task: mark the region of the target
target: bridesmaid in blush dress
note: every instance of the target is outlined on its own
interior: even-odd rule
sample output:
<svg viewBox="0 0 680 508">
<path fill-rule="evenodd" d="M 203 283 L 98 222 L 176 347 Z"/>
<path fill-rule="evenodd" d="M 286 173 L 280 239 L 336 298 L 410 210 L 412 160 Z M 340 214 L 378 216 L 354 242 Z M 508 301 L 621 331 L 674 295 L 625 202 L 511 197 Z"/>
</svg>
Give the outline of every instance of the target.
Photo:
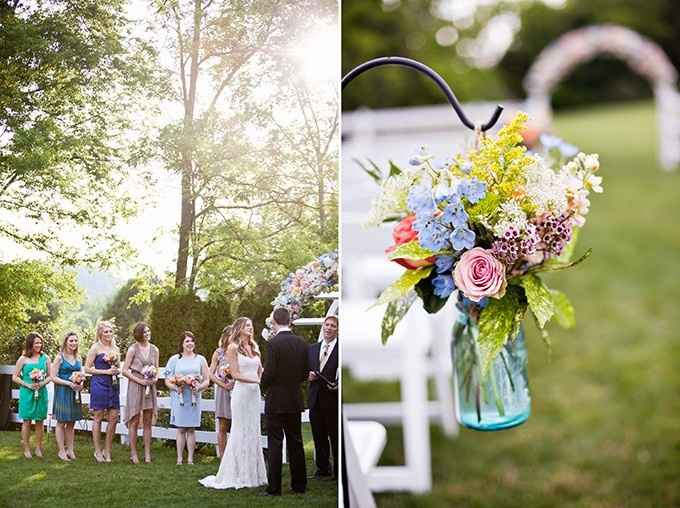
<svg viewBox="0 0 680 508">
<path fill-rule="evenodd" d="M 151 367 L 158 371 L 159 355 L 158 348 L 150 342 L 152 333 L 146 323 L 140 322 L 134 327 L 133 336 L 136 342 L 128 349 L 123 367 L 123 375 L 129 379 L 127 391 L 125 422 L 129 430 L 131 462 L 135 464 L 139 463 L 137 451 L 137 432 L 141 418 L 143 427 L 144 457 L 146 463 L 151 463 L 151 450 L 152 426 L 157 417 L 157 400 L 156 385 L 157 375 L 150 377 L 144 375 L 144 368 Z"/>
<path fill-rule="evenodd" d="M 87 354 L 85 367 L 86 373 L 91 374 L 90 403 L 90 410 L 94 412 L 94 422 L 92 432 L 95 451 L 94 456 L 97 462 L 111 462 L 111 450 L 119 413 L 119 389 L 117 376 L 121 373 L 118 367 L 120 354 L 115 342 L 113 325 L 109 322 L 103 321 L 98 324 L 96 331 L 96 340 Z M 104 451 L 102 450 L 100 440 L 101 424 L 105 414 L 108 424 L 107 427 Z"/>
</svg>

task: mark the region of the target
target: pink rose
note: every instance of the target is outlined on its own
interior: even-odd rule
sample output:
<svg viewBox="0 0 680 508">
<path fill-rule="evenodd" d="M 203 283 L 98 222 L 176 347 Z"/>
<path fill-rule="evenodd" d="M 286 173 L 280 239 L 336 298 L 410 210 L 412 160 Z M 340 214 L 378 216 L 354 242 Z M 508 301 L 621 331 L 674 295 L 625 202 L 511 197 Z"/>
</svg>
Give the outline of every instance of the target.
<svg viewBox="0 0 680 508">
<path fill-rule="evenodd" d="M 415 215 L 410 215 L 402 219 L 394 228 L 392 237 L 396 245 L 391 246 L 385 250 L 385 254 L 389 254 L 395 250 L 398 246 L 412 241 L 418 239 L 418 234 L 413 228 L 413 223 L 416 219 Z M 401 258 L 392 260 L 408 269 L 416 269 L 423 266 L 427 266 L 434 263 L 435 257 L 431 257 L 421 260 L 412 260 Z"/>
<path fill-rule="evenodd" d="M 468 298 L 473 301 L 478 302 L 484 297 L 492 297 L 500 299 L 504 296 L 507 283 L 505 277 L 505 266 L 488 251 L 478 246 L 465 252 L 460 258 L 455 267 L 454 274 L 454 280 L 458 289 Z"/>
</svg>

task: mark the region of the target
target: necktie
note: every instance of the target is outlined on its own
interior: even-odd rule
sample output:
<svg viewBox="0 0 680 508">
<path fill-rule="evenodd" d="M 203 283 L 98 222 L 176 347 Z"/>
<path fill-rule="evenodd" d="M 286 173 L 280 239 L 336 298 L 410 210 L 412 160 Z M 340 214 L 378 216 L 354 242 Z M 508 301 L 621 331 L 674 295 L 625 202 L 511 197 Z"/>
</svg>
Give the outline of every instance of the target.
<svg viewBox="0 0 680 508">
<path fill-rule="evenodd" d="M 324 343 L 323 346 L 320 364 L 320 369 L 318 369 L 322 371 L 325 366 L 327 359 L 328 353 L 330 346 L 328 343 Z"/>
</svg>

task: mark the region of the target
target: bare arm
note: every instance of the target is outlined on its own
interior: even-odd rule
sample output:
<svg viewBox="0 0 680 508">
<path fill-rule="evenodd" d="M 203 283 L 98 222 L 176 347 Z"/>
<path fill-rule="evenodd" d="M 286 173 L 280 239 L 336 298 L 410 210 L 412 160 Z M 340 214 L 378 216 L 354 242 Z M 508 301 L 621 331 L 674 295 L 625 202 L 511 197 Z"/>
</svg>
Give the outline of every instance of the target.
<svg viewBox="0 0 680 508">
<path fill-rule="evenodd" d="M 97 352 L 96 346 L 92 346 L 88 352 L 85 363 L 85 372 L 91 375 L 110 375 L 117 374 L 118 369 L 113 367 L 108 369 L 98 369 L 94 367 L 94 362 Z"/>
<path fill-rule="evenodd" d="M 14 375 L 13 373 L 12 379 L 15 383 L 21 386 L 31 389 L 36 389 L 35 383 L 31 384 L 24 382 L 21 378 L 21 371 L 26 361 L 26 356 L 21 355 L 17 361 L 15 365 Z"/>
<path fill-rule="evenodd" d="M 62 355 L 58 354 L 54 360 L 52 364 L 52 368 L 51 377 L 52 381 L 56 384 L 67 386 L 73 389 L 75 384 L 70 381 L 62 379 L 58 376 L 58 372 L 60 368 L 62 361 Z"/>
<path fill-rule="evenodd" d="M 213 353 L 211 360 L 209 371 L 211 381 L 223 388 L 226 389 L 226 384 L 222 381 L 220 379 L 216 374 L 218 366 L 218 355 L 217 350 Z"/>
<path fill-rule="evenodd" d="M 201 367 L 203 382 L 198 385 L 198 390 L 203 390 L 209 387 L 211 380 L 210 370 L 206 360 L 202 357 L 202 363 Z"/>
<path fill-rule="evenodd" d="M 164 382 L 166 387 L 170 390 L 178 392 L 180 391 L 177 385 L 171 381 L 170 382 L 170 378 L 174 375 L 174 365 L 173 368 L 173 373 L 169 375 L 168 376 L 167 368 L 167 364 L 166 366 L 166 374 L 164 378 Z M 173 360 L 172 356 L 171 359 L 167 362 L 169 363 Z"/>
</svg>

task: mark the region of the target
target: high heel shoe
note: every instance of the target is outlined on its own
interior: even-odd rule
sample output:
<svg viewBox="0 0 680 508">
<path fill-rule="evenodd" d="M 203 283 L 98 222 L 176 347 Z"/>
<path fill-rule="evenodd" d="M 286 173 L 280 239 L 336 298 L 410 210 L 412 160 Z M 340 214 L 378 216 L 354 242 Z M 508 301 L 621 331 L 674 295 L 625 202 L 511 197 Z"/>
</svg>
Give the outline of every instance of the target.
<svg viewBox="0 0 680 508">
<path fill-rule="evenodd" d="M 42 458 L 43 456 L 42 449 L 36 447 L 34 453 L 36 457 Z"/>
<path fill-rule="evenodd" d="M 23 453 L 25 458 L 30 459 L 32 458 L 32 453 L 31 455 L 30 449 L 25 449 Z"/>
<path fill-rule="evenodd" d="M 69 459 L 74 460 L 76 459 L 76 456 L 74 452 L 72 451 L 67 451 L 67 453 L 66 453 Z"/>
<path fill-rule="evenodd" d="M 94 453 L 94 457 L 97 463 L 103 463 L 104 461 L 101 451 L 95 451 Z"/>
<path fill-rule="evenodd" d="M 137 456 L 130 456 L 130 462 L 134 464 L 139 464 L 139 460 Z"/>
<path fill-rule="evenodd" d="M 111 455 L 107 453 L 103 453 L 103 457 L 105 462 L 107 463 L 111 463 L 112 462 Z"/>
<path fill-rule="evenodd" d="M 61 452 L 58 452 L 58 458 L 63 461 L 68 462 L 70 462 L 70 458 L 69 458 L 67 453 L 65 452 L 64 451 L 63 456 Z"/>
</svg>

